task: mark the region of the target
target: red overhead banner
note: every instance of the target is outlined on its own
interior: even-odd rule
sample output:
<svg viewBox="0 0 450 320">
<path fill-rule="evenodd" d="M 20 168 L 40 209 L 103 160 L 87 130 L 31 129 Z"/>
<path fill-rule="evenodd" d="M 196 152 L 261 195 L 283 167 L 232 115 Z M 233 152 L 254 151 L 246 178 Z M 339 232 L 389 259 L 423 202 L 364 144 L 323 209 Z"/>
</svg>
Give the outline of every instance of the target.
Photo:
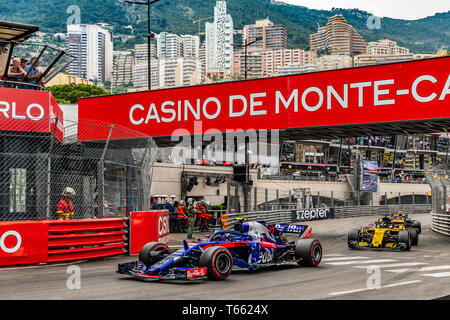
<svg viewBox="0 0 450 320">
<path fill-rule="evenodd" d="M 310 127 L 376 123 L 450 118 L 450 57 L 445 57 L 391 64 L 329 71 L 262 79 L 141 92 L 92 98 L 79 99 L 79 119 L 90 120 L 98 120 L 128 128 L 149 136 L 168 136 L 231 130 L 305 128 Z M 93 135 L 91 127 L 79 125 L 79 140 L 104 140 L 108 135 L 108 130 L 99 130 Z M 124 133 L 111 138 L 126 138 L 128 134 Z"/>
<path fill-rule="evenodd" d="M 53 133 L 56 116 L 58 120 L 57 128 L 55 132 L 55 137 L 62 140 L 63 136 L 63 113 L 58 104 L 50 92 L 42 91 L 4 88 L 0 88 L 0 130 L 48 133 Z"/>
</svg>

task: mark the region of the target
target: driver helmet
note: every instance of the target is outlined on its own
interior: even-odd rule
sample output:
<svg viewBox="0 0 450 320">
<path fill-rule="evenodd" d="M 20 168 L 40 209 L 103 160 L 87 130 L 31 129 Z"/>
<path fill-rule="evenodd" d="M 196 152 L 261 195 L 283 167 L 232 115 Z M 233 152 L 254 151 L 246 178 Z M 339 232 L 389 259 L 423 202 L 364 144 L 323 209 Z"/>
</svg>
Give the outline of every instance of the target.
<svg viewBox="0 0 450 320">
<path fill-rule="evenodd" d="M 189 198 L 187 201 L 188 204 L 193 204 L 194 203 L 193 198 Z"/>
</svg>

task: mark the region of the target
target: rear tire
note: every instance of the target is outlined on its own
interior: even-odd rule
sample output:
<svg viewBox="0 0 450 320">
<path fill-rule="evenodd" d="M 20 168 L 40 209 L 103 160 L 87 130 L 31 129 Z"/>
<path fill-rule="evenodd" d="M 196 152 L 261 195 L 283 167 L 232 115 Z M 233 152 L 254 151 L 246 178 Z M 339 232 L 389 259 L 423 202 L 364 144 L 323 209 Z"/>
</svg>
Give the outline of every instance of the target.
<svg viewBox="0 0 450 320">
<path fill-rule="evenodd" d="M 199 267 L 207 267 L 207 276 L 209 280 L 214 280 L 216 281 L 225 279 L 231 274 L 233 265 L 233 259 L 231 254 L 227 248 L 217 246 L 213 246 L 206 249 L 201 255 L 199 261 Z"/>
<path fill-rule="evenodd" d="M 409 251 L 411 248 L 411 236 L 409 231 L 408 230 L 404 230 L 399 233 L 398 240 L 399 249 L 402 251 Z"/>
<path fill-rule="evenodd" d="M 150 242 L 143 246 L 143 247 L 140 252 L 139 257 L 139 261 L 143 262 L 147 267 L 147 268 L 160 261 L 167 256 L 171 254 L 171 252 L 167 245 L 166 245 L 162 243 L 154 242 Z"/>
<path fill-rule="evenodd" d="M 421 222 L 417 220 L 413 220 L 412 223 L 412 227 L 417 229 L 417 233 L 420 234 L 421 232 Z"/>
<path fill-rule="evenodd" d="M 318 240 L 310 239 L 298 239 L 296 243 L 295 250 L 295 256 L 298 265 L 308 267 L 316 267 L 320 264 L 322 257 L 323 250 L 321 244 Z"/>
<path fill-rule="evenodd" d="M 352 249 L 357 248 L 359 243 L 360 237 L 360 230 L 358 229 L 353 229 L 348 232 L 348 247 Z"/>
</svg>

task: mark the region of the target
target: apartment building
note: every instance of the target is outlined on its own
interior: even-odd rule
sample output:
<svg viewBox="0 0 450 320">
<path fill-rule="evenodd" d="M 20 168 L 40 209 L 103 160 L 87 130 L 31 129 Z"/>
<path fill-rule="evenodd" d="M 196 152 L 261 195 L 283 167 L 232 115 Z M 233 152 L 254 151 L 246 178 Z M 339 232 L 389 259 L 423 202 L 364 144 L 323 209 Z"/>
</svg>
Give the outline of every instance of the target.
<svg viewBox="0 0 450 320">
<path fill-rule="evenodd" d="M 325 27 L 319 27 L 318 32 L 310 35 L 310 47 L 312 51 L 321 52 L 331 55 L 343 55 L 352 56 L 367 52 L 367 43 L 354 27 L 348 23 L 346 19 L 340 14 L 338 14 L 331 17 Z"/>
<path fill-rule="evenodd" d="M 243 35 L 244 43 L 250 43 L 254 41 L 258 38 L 261 38 L 261 40 L 256 42 L 247 48 L 249 51 L 258 50 L 281 50 L 287 48 L 287 31 L 285 25 L 276 25 L 268 19 L 262 19 L 257 21 L 252 25 L 248 25 L 244 26 L 243 31 Z"/>
</svg>

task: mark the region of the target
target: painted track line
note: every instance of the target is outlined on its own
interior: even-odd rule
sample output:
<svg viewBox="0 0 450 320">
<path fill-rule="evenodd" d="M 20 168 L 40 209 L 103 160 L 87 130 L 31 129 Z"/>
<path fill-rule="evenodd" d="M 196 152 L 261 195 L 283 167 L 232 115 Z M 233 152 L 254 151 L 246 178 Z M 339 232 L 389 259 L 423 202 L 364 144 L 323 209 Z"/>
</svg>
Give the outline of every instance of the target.
<svg viewBox="0 0 450 320">
<path fill-rule="evenodd" d="M 444 272 L 440 273 L 436 273 L 426 274 L 421 274 L 422 276 L 435 277 L 450 277 L 450 272 Z"/>
<path fill-rule="evenodd" d="M 360 256 L 356 256 L 354 257 L 342 257 L 328 258 L 324 258 L 321 260 L 325 262 L 332 261 L 338 261 L 351 260 L 368 259 L 370 258 L 368 257 Z"/>
<path fill-rule="evenodd" d="M 385 270 L 389 272 L 400 273 L 411 272 L 409 273 L 416 272 L 425 272 L 441 270 L 446 270 L 450 269 L 450 265 L 444 265 L 440 266 L 434 266 L 418 268 L 411 268 L 401 269 L 397 269 Z"/>
<path fill-rule="evenodd" d="M 429 263 L 419 262 L 408 262 L 406 263 L 396 263 L 392 264 L 380 265 L 378 267 L 383 268 L 387 268 L 402 267 L 406 267 L 422 265 L 427 264 Z M 368 267 L 364 266 L 352 266 L 355 268 L 360 268 L 364 269 Z"/>
<path fill-rule="evenodd" d="M 339 266 L 343 265 L 360 264 L 369 264 L 374 263 L 372 264 L 380 263 L 393 262 L 397 260 L 385 259 L 375 259 L 377 260 L 372 260 L 354 261 L 350 261 L 332 262 L 327 262 L 327 264 Z"/>
<path fill-rule="evenodd" d="M 366 291 L 377 290 L 399 286 L 405 285 L 422 282 L 422 280 L 415 280 L 411 281 L 403 282 L 391 284 L 389 285 L 381 286 L 378 288 L 363 288 L 337 292 L 329 293 L 329 295 L 336 296 L 349 294 L 353 293 Z"/>
</svg>

